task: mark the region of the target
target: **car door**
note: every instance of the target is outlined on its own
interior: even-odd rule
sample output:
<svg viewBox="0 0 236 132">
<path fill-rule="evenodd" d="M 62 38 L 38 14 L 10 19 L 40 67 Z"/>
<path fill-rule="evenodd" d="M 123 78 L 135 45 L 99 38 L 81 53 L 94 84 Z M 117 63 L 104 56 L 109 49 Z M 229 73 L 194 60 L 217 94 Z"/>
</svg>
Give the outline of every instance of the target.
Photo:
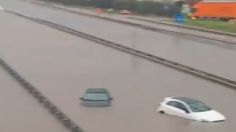
<svg viewBox="0 0 236 132">
<path fill-rule="evenodd" d="M 176 101 L 169 101 L 167 104 L 168 110 L 166 112 L 172 115 L 181 116 L 179 117 L 189 118 L 189 114 L 188 116 L 189 112 L 188 109 L 186 107 L 183 103 Z"/>
</svg>

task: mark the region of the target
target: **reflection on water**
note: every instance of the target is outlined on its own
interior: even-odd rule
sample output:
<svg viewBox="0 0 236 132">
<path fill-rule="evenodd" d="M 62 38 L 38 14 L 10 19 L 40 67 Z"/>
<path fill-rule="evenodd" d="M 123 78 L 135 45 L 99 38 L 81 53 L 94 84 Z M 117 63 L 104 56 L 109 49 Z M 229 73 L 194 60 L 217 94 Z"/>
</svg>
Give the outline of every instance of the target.
<svg viewBox="0 0 236 132">
<path fill-rule="evenodd" d="M 138 43 L 137 43 L 139 40 L 138 29 L 136 29 L 131 33 L 130 37 L 131 35 L 130 40 L 131 38 L 131 45 L 132 49 L 139 50 L 138 47 Z M 137 62 L 138 64 L 137 56 L 133 55 L 132 57 L 131 55 L 131 69 L 136 70 L 137 68 Z"/>
<path fill-rule="evenodd" d="M 0 47 L 9 46 L 4 50 L 6 60 L 20 73 L 28 80 L 32 83 L 64 112 L 85 130 L 85 132 L 218 132 L 231 131 L 236 129 L 235 122 L 236 120 L 235 107 L 231 100 L 236 100 L 236 95 L 234 91 L 210 82 L 189 75 L 146 60 L 135 57 L 128 54 L 96 44 L 86 40 L 63 33 L 56 30 L 52 30 L 47 27 L 6 14 L 0 13 L 1 17 L 1 30 L 5 36 L 0 38 L 1 42 Z M 230 119 L 223 123 L 198 123 L 180 118 L 166 115 L 162 115 L 156 112 L 157 105 L 166 97 L 170 95 L 187 96 L 193 96 L 196 98 L 206 100 L 209 104 L 223 112 Z M 112 107 L 94 109 L 81 106 L 78 99 L 84 92 L 86 88 L 92 87 L 104 87 L 108 89 L 114 99 L 112 102 Z M 158 40 L 165 40 L 166 38 L 158 38 L 154 35 L 150 37 L 139 35 L 143 32 L 134 33 L 128 37 L 129 41 L 133 41 L 132 47 L 137 49 L 141 47 L 141 43 L 151 46 L 155 44 L 160 48 L 152 48 L 160 53 L 164 48 L 168 44 Z M 142 36 L 152 41 L 144 41 L 140 43 Z M 228 101 L 222 102 L 221 98 L 223 95 Z M 13 7 L 25 9 L 25 6 L 15 6 Z M 173 47 L 171 39 L 168 49 Z M 44 8 L 37 7 L 39 10 L 44 11 Z M 173 41 L 179 42 L 178 37 Z M 176 54 L 181 51 L 175 50 Z M 74 23 L 79 25 L 79 21 Z"/>
</svg>

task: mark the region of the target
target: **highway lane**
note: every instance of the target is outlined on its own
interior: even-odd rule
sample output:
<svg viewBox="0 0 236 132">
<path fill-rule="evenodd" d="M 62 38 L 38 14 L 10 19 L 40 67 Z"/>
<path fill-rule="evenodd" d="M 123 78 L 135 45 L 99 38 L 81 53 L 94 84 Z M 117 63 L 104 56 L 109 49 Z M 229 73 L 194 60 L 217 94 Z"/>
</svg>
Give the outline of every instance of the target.
<svg viewBox="0 0 236 132">
<path fill-rule="evenodd" d="M 196 35 L 200 37 L 207 38 L 209 39 L 207 40 L 217 40 L 220 42 L 231 44 L 235 44 L 236 43 L 236 39 L 235 37 L 221 34 L 216 34 L 207 32 L 203 32 L 198 30 L 194 30 L 190 29 L 182 28 L 178 26 L 173 26 L 174 23 L 171 24 L 171 19 L 165 18 L 161 18 L 153 16 L 154 17 L 141 17 L 134 15 L 129 16 L 125 16 L 117 14 L 101 13 L 98 18 L 104 18 L 112 20 L 120 20 L 130 23 L 128 24 L 135 23 L 135 24 L 148 25 L 149 27 L 153 27 L 157 29 L 161 29 L 165 31 L 179 32 L 180 33 L 189 36 Z M 82 8 L 79 8 L 75 6 L 67 6 L 61 5 L 57 3 L 46 2 L 40 1 L 42 2 L 37 1 L 36 3 L 34 0 L 34 3 L 40 4 L 43 6 L 49 6 L 50 8 L 54 8 L 58 10 L 62 10 L 68 12 L 74 13 L 75 14 L 79 14 L 83 13 L 84 14 L 88 14 L 92 16 L 96 17 L 96 14 L 94 10 Z M 165 22 L 169 23 L 168 25 L 162 23 Z M 156 21 L 158 21 L 158 23 L 157 25 Z M 144 26 L 145 30 L 147 28 Z M 147 19 L 148 19 L 148 21 L 144 20 Z M 152 22 L 149 21 L 150 19 Z M 141 19 L 141 20 L 138 19 L 142 18 Z M 154 21 L 156 22 L 154 23 L 153 21 Z"/>
<path fill-rule="evenodd" d="M 52 21 L 59 24 L 83 31 L 87 33 L 101 37 L 108 40 L 116 42 L 157 55 L 171 60 L 203 70 L 221 76 L 234 80 L 236 80 L 236 73 L 234 69 L 236 66 L 235 60 L 236 54 L 235 50 L 236 46 L 234 45 L 227 45 L 220 43 L 214 43 L 210 41 L 203 40 L 189 37 L 185 37 L 177 35 L 166 34 L 161 32 L 157 33 L 134 27 L 119 24 L 103 20 L 72 14 L 65 12 L 47 8 L 33 4 L 23 2 L 15 0 L 11 0 L 5 1 L 1 0 L 0 3 L 4 8 L 20 12 L 34 17 L 38 17 Z"/>
<path fill-rule="evenodd" d="M 141 132 L 145 131 L 154 132 L 158 131 L 165 132 L 174 132 L 178 131 L 185 132 L 197 132 L 201 131 L 208 132 L 215 132 L 230 131 L 236 129 L 235 123 L 236 119 L 235 110 L 235 106 L 231 101 L 236 99 L 236 91 L 195 77 L 140 58 L 135 57 L 100 45 L 47 27 L 4 12 L 0 12 L 1 21 L 0 26 L 1 30 L 0 35 L 0 55 L 22 75 L 34 85 L 73 120 L 87 132 L 118 132 L 122 131 L 135 132 Z M 203 100 L 224 114 L 228 118 L 226 122 L 218 123 L 199 123 L 178 118 L 159 114 L 156 112 L 156 108 L 163 98 L 169 96 L 191 96 Z M 78 98 L 82 95 L 85 89 L 91 87 L 105 87 L 110 91 L 114 99 L 112 107 L 106 108 L 88 108 L 80 106 Z"/>
<path fill-rule="evenodd" d="M 53 132 L 51 131 L 60 132 L 68 132 L 68 130 L 59 122 L 43 107 L 28 93 L 17 83 L 1 68 L 0 69 L 0 106 L 1 104 L 0 113 L 0 117 L 1 115 L 0 122 L 1 124 L 0 131 L 5 132 L 12 132 L 16 131 L 23 132 Z"/>
</svg>

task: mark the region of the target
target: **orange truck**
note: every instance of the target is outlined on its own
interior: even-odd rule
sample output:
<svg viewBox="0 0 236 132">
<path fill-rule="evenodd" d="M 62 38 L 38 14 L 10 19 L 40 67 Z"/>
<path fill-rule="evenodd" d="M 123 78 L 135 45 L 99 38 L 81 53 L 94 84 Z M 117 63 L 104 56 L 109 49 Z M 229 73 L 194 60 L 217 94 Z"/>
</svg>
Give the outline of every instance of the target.
<svg viewBox="0 0 236 132">
<path fill-rule="evenodd" d="M 228 20 L 232 19 L 236 19 L 236 2 L 200 2 L 194 5 L 193 6 L 193 11 L 191 15 L 191 18 L 194 19 L 202 18 L 217 19 Z"/>
</svg>

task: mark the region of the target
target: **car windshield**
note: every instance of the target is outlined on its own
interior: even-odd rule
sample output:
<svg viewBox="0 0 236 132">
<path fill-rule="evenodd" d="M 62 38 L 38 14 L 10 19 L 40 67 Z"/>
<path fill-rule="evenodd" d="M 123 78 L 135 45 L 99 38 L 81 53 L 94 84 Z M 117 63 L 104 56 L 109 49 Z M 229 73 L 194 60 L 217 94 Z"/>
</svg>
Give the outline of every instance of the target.
<svg viewBox="0 0 236 132">
<path fill-rule="evenodd" d="M 211 108 L 207 106 L 203 103 L 201 102 L 197 102 L 199 103 L 188 104 L 192 111 L 195 112 L 202 112 L 211 110 Z"/>
<path fill-rule="evenodd" d="M 109 99 L 107 94 L 105 93 L 86 93 L 83 98 L 85 100 L 100 101 L 104 101 Z"/>
</svg>

